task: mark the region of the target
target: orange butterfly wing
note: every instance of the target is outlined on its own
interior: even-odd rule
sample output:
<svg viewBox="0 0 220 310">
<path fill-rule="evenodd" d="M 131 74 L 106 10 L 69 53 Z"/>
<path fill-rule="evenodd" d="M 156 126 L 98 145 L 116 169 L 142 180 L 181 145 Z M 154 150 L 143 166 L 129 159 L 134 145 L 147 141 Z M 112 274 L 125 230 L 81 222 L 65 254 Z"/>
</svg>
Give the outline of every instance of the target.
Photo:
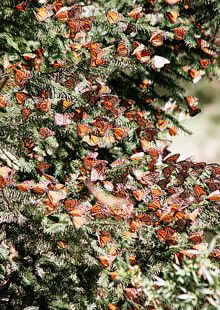
<svg viewBox="0 0 220 310">
<path fill-rule="evenodd" d="M 107 19 L 108 21 L 111 25 L 117 23 L 120 19 L 120 14 L 115 10 L 109 10 L 107 13 Z"/>
<path fill-rule="evenodd" d="M 204 195 L 206 195 L 206 193 L 202 187 L 198 185 L 194 185 L 194 192 L 196 196 L 200 197 Z"/>
<path fill-rule="evenodd" d="M 161 241 L 162 242 L 166 241 L 166 239 L 168 235 L 167 231 L 164 230 L 164 229 L 161 229 L 157 230 L 156 234 L 160 242 Z"/>
</svg>

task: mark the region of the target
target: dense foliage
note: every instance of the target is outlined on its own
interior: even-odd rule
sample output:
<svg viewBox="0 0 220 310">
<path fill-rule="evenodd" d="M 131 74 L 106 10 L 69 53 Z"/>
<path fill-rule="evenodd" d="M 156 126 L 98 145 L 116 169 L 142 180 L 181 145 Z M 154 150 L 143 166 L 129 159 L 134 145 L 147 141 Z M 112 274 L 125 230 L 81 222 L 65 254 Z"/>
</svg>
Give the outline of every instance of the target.
<svg viewBox="0 0 220 310">
<path fill-rule="evenodd" d="M 1 309 L 29 310 L 82 309 L 138 309 L 157 310 L 170 309 L 205 310 L 220 309 L 219 261 L 220 251 L 217 235 L 219 230 L 220 164 L 207 164 L 203 162 L 194 162 L 192 157 L 178 162 L 179 154 L 171 154 L 169 150 L 169 137 L 188 130 L 180 124 L 183 117 L 195 117 L 200 111 L 197 98 L 184 95 L 184 83 L 197 83 L 204 76 L 215 77 L 219 75 L 217 60 L 219 49 L 219 1 L 215 0 L 103 0 L 91 1 L 3 0 L 0 9 L 0 57 L 1 61 L 0 74 L 0 200 L 0 261 Z"/>
</svg>

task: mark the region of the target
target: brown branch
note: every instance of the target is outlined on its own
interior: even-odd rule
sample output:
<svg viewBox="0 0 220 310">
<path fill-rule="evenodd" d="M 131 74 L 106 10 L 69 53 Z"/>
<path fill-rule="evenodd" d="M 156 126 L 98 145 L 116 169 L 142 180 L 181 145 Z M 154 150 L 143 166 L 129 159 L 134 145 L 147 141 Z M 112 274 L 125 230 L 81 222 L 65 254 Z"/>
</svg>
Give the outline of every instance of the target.
<svg viewBox="0 0 220 310">
<path fill-rule="evenodd" d="M 6 77 L 4 77 L 0 83 L 0 91 L 3 89 L 9 78 L 7 75 Z"/>
</svg>

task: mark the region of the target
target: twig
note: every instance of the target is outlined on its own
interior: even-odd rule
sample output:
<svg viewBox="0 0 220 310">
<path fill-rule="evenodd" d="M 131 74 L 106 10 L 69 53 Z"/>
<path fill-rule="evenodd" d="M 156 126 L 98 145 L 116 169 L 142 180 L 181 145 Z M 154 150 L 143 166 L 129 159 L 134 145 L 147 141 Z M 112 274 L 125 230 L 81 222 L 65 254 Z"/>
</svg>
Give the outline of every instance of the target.
<svg viewBox="0 0 220 310">
<path fill-rule="evenodd" d="M 4 198 L 7 203 L 9 210 L 11 210 L 12 212 L 13 209 L 9 199 L 8 200 L 7 194 L 6 194 L 4 189 L 2 189 L 2 193 Z"/>
<path fill-rule="evenodd" d="M 4 77 L 0 83 L 0 91 L 3 89 L 9 78 L 7 75 L 6 77 Z"/>
</svg>

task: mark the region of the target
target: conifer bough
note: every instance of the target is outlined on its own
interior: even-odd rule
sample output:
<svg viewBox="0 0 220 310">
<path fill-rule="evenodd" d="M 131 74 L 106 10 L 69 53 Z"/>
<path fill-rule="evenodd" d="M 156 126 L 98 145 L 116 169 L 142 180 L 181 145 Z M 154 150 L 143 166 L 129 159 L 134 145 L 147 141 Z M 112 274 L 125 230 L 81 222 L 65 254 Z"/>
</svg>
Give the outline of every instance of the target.
<svg viewBox="0 0 220 310">
<path fill-rule="evenodd" d="M 0 200 L 0 261 L 0 303 L 3 310 L 111 309 L 162 310 L 166 309 L 209 310 L 220 308 L 219 280 L 219 267 L 220 247 L 216 236 L 219 232 L 220 166 L 215 163 L 196 162 L 191 158 L 179 161 L 180 154 L 172 154 L 169 150 L 169 136 L 173 136 L 182 131 L 189 132 L 181 123 L 182 117 L 195 117 L 200 111 L 198 98 L 184 95 L 186 82 L 196 84 L 205 76 L 212 78 L 219 77 L 218 59 L 219 47 L 219 1 L 215 0 L 130 0 L 64 1 L 30 0 L 20 1 L 2 0 L 0 10 Z"/>
</svg>

